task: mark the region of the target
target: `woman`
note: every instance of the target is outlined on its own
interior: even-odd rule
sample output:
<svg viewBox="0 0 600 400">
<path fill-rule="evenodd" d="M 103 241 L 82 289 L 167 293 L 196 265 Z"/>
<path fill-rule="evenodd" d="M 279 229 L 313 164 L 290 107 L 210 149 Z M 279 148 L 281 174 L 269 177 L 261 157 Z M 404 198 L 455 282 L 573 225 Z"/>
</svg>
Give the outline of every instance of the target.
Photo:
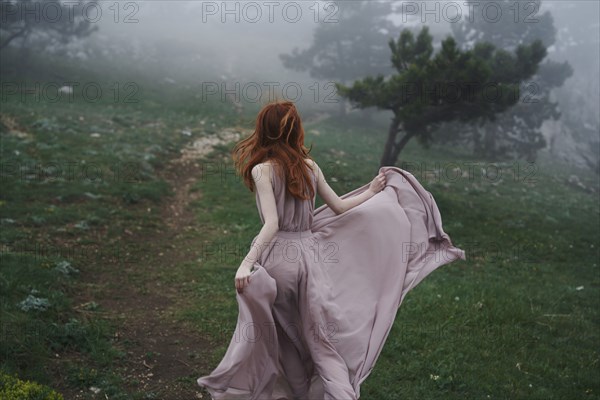
<svg viewBox="0 0 600 400">
<path fill-rule="evenodd" d="M 235 276 L 239 312 L 236 328 L 224 358 L 212 373 L 197 380 L 199 385 L 206 388 L 214 399 L 316 399 L 354 400 L 360 397 L 360 386 L 370 373 L 382 349 L 404 296 L 435 268 L 459 259 L 466 259 L 464 251 L 452 245 L 450 238 L 443 230 L 438 208 L 431 194 L 422 187 L 413 175 L 397 167 L 385 166 L 371 182 L 340 197 L 331 189 L 318 164 L 311 159 L 304 144 L 304 131 L 295 105 L 288 101 L 275 101 L 265 105 L 258 115 L 254 133 L 236 145 L 232 154 L 237 168 L 250 190 L 256 192 L 256 202 L 263 227 L 255 237 Z M 314 210 L 315 196 L 317 192 L 326 204 Z"/>
</svg>

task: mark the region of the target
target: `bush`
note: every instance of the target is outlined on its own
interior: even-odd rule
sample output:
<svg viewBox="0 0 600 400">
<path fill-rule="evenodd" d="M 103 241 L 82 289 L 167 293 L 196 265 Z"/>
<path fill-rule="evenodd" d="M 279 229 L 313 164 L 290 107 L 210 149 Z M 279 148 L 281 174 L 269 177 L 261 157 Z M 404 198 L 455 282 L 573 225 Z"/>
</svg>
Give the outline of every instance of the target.
<svg viewBox="0 0 600 400">
<path fill-rule="evenodd" d="M 20 380 L 17 376 L 13 376 L 2 373 L 0 373 L 0 400 L 64 400 L 62 395 L 47 387 L 35 382 Z"/>
</svg>

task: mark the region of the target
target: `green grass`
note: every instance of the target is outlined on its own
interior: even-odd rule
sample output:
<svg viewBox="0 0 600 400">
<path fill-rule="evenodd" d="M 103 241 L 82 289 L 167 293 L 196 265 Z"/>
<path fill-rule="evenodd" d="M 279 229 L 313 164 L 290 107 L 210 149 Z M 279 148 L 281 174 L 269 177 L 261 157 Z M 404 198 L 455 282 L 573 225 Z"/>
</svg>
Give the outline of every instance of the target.
<svg viewBox="0 0 600 400">
<path fill-rule="evenodd" d="M 143 78 L 134 77 L 139 91 L 134 102 L 116 101 L 109 95 L 93 103 L 78 96 L 53 102 L 43 98 L 10 96 L 3 97 L 0 125 L 1 190 L 0 197 L 0 325 L 2 329 L 0 345 L 0 371 L 52 386 L 59 379 L 74 391 L 81 389 L 90 396 L 89 386 L 96 386 L 112 399 L 142 398 L 145 393 L 126 393 L 119 369 L 126 355 L 114 347 L 112 342 L 115 329 L 101 314 L 103 308 L 82 309 L 72 302 L 80 273 L 91 273 L 109 263 L 131 261 L 147 250 L 125 243 L 126 231 L 153 232 L 164 228 L 159 211 L 160 202 L 172 191 L 159 174 L 168 160 L 178 156 L 181 148 L 193 138 L 211 134 L 235 121 L 236 115 L 227 104 L 198 102 L 192 89 L 163 87 Z M 98 83 L 105 93 L 110 93 L 112 83 L 72 65 L 63 65 L 61 71 L 75 80 Z M 26 83 L 30 86 L 45 79 L 40 70 L 35 78 L 28 76 L 21 82 L 3 75 L 3 83 Z M 125 83 L 133 77 L 113 75 Z M 181 133 L 183 129 L 191 131 L 190 137 Z M 29 296 L 30 308 L 23 303 Z M 56 69 L 60 60 L 52 60 Z"/>
<path fill-rule="evenodd" d="M 469 162 L 484 167 L 488 164 L 459 149 L 422 148 L 415 142 L 410 142 L 397 165 L 411 171 L 435 197 L 442 214 L 445 231 L 450 234 L 454 244 L 467 251 L 467 261 L 459 261 L 437 270 L 408 295 L 399 310 L 395 323 L 376 366 L 361 388 L 361 399 L 568 399 L 599 398 L 599 318 L 598 274 L 599 210 L 596 196 L 568 187 L 564 180 L 570 173 L 578 172 L 587 183 L 597 181 L 596 176 L 540 162 L 531 174 L 523 161 L 518 167 L 512 163 L 498 163 L 504 179 L 428 179 L 417 166 L 423 163 L 430 170 L 438 165 L 449 172 L 458 165 L 465 172 Z M 234 329 L 237 313 L 233 276 L 260 225 L 254 197 L 237 178 L 212 176 L 199 183 L 197 187 L 203 194 L 201 206 L 197 207 L 198 219 L 210 236 L 206 256 L 193 268 L 196 279 L 191 306 L 180 311 L 180 319 L 193 323 L 215 346 L 213 361 L 214 367 L 225 352 Z M 312 153 L 338 194 L 345 193 L 372 180 L 385 138 L 382 130 L 376 131 L 349 119 L 347 125 L 330 120 L 307 129 L 306 145 L 315 145 Z M 208 162 L 228 162 L 226 149 L 219 149 L 208 158 Z M 321 135 L 309 133 L 316 128 Z M 323 203 L 318 197 L 316 207 Z"/>
</svg>

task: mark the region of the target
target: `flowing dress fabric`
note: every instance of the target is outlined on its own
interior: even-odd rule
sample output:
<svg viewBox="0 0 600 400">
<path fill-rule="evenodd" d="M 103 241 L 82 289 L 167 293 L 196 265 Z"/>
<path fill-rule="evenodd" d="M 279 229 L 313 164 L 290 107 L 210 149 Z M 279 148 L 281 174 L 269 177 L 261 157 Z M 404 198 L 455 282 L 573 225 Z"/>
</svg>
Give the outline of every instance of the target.
<svg viewBox="0 0 600 400">
<path fill-rule="evenodd" d="M 384 189 L 363 203 L 339 215 L 325 204 L 314 211 L 315 199 L 300 201 L 286 192 L 284 180 L 275 173 L 272 178 L 280 229 L 256 262 L 248 285 L 241 294 L 236 292 L 239 313 L 235 331 L 225 355 L 220 363 L 210 375 L 198 378 L 197 383 L 208 390 L 214 399 L 290 400 L 294 399 L 327 400 L 354 400 L 360 398 L 360 385 L 370 374 L 389 334 L 399 307 L 407 293 L 436 268 L 459 259 L 466 260 L 465 252 L 452 245 L 450 238 L 443 230 L 441 216 L 434 198 L 411 173 L 397 167 L 386 166 L 379 169 L 387 176 Z M 369 183 L 339 197 L 346 198 L 356 196 L 368 189 Z M 259 196 L 255 195 L 260 217 L 264 223 Z M 313 173 L 315 188 L 317 176 Z"/>
</svg>

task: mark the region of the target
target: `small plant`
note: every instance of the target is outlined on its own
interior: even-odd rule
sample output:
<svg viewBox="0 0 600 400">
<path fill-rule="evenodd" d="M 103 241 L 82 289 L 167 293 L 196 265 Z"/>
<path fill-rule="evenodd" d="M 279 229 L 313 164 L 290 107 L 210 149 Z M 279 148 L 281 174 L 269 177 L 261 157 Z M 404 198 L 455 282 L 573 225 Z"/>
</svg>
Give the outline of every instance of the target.
<svg viewBox="0 0 600 400">
<path fill-rule="evenodd" d="M 85 346 L 89 332 L 86 325 L 82 324 L 77 318 L 70 318 L 69 321 L 63 324 L 55 323 L 51 323 L 52 340 L 51 347 L 56 351 L 72 346 Z"/>
<path fill-rule="evenodd" d="M 32 289 L 30 293 L 25 300 L 21 301 L 19 304 L 20 309 L 27 312 L 31 310 L 44 311 L 50 306 L 48 299 L 35 296 L 39 293 L 36 289 Z"/>
<path fill-rule="evenodd" d="M 78 269 L 72 267 L 70 262 L 65 260 L 58 262 L 55 267 L 54 270 L 63 274 L 67 276 L 79 273 Z"/>
<path fill-rule="evenodd" d="M 74 225 L 76 228 L 84 230 L 88 230 L 89 229 L 89 225 L 88 221 L 84 220 L 82 220 Z"/>
</svg>

